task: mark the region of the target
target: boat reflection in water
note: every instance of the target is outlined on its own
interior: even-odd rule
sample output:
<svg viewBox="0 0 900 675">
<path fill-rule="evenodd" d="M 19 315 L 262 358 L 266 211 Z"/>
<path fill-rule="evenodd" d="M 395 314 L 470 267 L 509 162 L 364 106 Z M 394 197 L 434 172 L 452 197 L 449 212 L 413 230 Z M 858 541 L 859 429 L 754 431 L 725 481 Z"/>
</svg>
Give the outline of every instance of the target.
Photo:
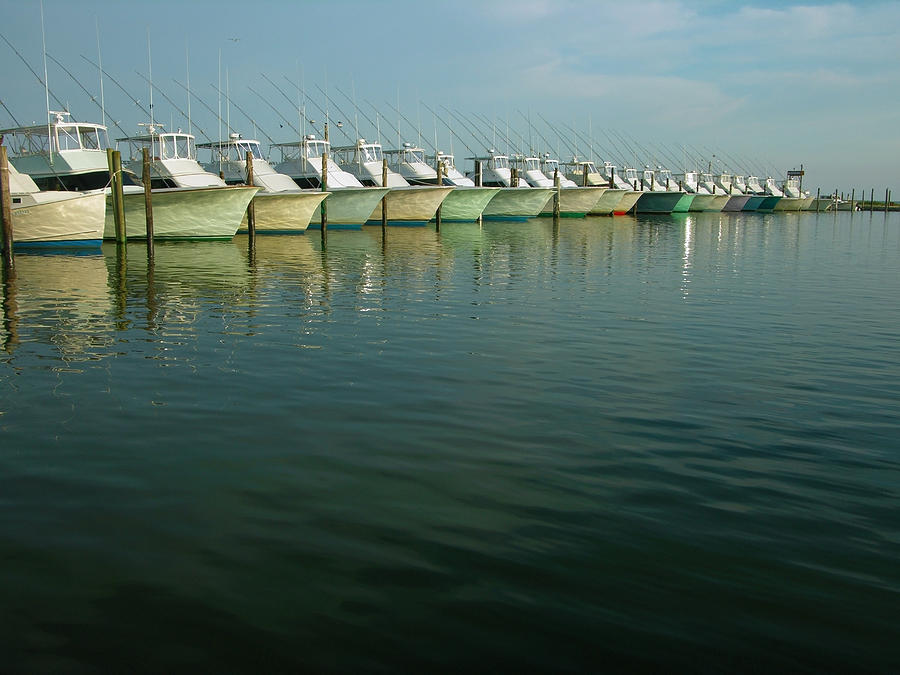
<svg viewBox="0 0 900 675">
<path fill-rule="evenodd" d="M 107 354 L 114 340 L 111 316 L 112 299 L 108 283 L 108 275 L 103 256 L 93 252 L 79 255 L 69 251 L 64 253 L 20 253 L 15 256 L 15 273 L 4 273 L 0 301 L 0 346 L 10 354 L 22 343 L 39 343 L 53 348 L 53 356 L 67 362 L 91 360 Z"/>
</svg>

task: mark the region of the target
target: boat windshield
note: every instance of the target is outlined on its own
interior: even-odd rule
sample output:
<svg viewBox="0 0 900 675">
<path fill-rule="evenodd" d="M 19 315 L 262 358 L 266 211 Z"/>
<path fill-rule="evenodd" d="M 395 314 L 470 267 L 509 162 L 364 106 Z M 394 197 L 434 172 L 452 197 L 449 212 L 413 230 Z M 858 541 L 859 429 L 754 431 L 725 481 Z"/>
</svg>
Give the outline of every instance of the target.
<svg viewBox="0 0 900 675">
<path fill-rule="evenodd" d="M 526 158 L 524 161 L 526 171 L 535 171 L 539 170 L 539 163 L 538 159 L 534 158 Z"/>
<path fill-rule="evenodd" d="M 309 159 L 321 158 L 328 149 L 329 142 L 322 140 L 306 140 L 306 157 Z"/>
<path fill-rule="evenodd" d="M 405 161 L 408 163 L 425 163 L 424 150 L 405 150 Z"/>
<path fill-rule="evenodd" d="M 254 159 L 258 159 L 263 160 L 264 158 L 261 151 L 260 143 L 256 141 L 239 141 L 236 145 L 238 153 L 238 160 L 245 160 L 247 151 L 251 152 Z"/>
<path fill-rule="evenodd" d="M 196 155 L 193 136 L 183 134 L 160 134 L 158 137 L 159 153 L 158 157 L 163 160 L 176 159 L 195 159 Z"/>
<path fill-rule="evenodd" d="M 505 169 L 509 168 L 509 164 L 507 156 L 493 156 L 493 165 L 495 169 Z"/>
<path fill-rule="evenodd" d="M 550 172 L 554 171 L 558 168 L 558 164 L 559 164 L 558 160 L 549 159 L 544 161 L 544 163 L 547 167 Z"/>
<path fill-rule="evenodd" d="M 361 158 L 364 163 L 375 162 L 379 162 L 383 161 L 382 148 L 378 145 L 363 145 L 360 149 Z"/>
<path fill-rule="evenodd" d="M 81 149 L 81 142 L 79 138 L 78 127 L 74 126 L 69 126 L 57 125 L 57 134 L 58 150 L 62 151 L 71 150 L 77 150 Z"/>
<path fill-rule="evenodd" d="M 588 162 L 586 165 L 588 169 L 588 173 L 597 173 L 596 167 L 595 166 L 592 162 Z"/>
<path fill-rule="evenodd" d="M 93 127 L 80 127 L 79 132 L 83 148 L 87 150 L 98 150 L 102 149 L 101 140 L 97 129 Z"/>
</svg>

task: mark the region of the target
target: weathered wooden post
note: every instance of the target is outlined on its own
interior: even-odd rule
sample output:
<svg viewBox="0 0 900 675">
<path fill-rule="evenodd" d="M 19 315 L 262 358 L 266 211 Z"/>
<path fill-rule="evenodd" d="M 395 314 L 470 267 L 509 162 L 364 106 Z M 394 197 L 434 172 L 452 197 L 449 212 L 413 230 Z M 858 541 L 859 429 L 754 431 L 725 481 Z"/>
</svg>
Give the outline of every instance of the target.
<svg viewBox="0 0 900 675">
<path fill-rule="evenodd" d="M 476 166 L 476 187 L 483 187 L 483 182 L 482 164 L 481 160 L 476 160 L 475 164 Z"/>
<path fill-rule="evenodd" d="M 121 160 L 121 151 L 115 150 L 112 155 L 114 176 L 113 188 L 116 196 L 114 203 L 118 205 L 115 216 L 116 242 L 125 243 L 127 237 L 126 232 L 126 226 L 124 210 L 124 199 Z"/>
<path fill-rule="evenodd" d="M 381 224 L 383 237 L 384 236 L 387 223 L 387 191 L 382 198 L 381 202 L 382 210 Z M 388 163 L 386 158 L 383 158 L 382 171 L 382 187 L 385 188 L 388 186 Z"/>
<path fill-rule="evenodd" d="M 588 165 L 586 162 L 583 166 L 583 178 L 582 176 L 583 183 L 583 187 L 587 187 L 588 185 Z"/>
<path fill-rule="evenodd" d="M 870 197 L 870 211 L 874 211 L 874 188 L 871 188 Z"/>
<path fill-rule="evenodd" d="M 151 177 L 149 148 L 142 148 L 142 181 L 144 192 L 145 215 L 146 231 L 146 240 L 149 254 L 152 254 L 154 246 L 154 230 L 152 206 Z"/>
<path fill-rule="evenodd" d="M 884 212 L 887 213 L 888 211 L 889 189 L 886 188 L 885 195 L 884 208 Z"/>
<path fill-rule="evenodd" d="M 560 214 L 561 186 L 558 167 L 554 169 L 554 188 L 553 217 L 558 220 Z"/>
<path fill-rule="evenodd" d="M 251 199 L 247 207 L 248 234 L 251 244 L 255 239 L 255 208 L 254 199 Z M 253 166 L 253 156 L 252 152 L 248 150 L 245 157 L 246 171 L 246 183 L 249 187 L 254 185 Z"/>
<path fill-rule="evenodd" d="M 855 211 L 855 188 L 853 188 L 851 192 L 850 204 L 850 208 L 851 212 Z"/>
<path fill-rule="evenodd" d="M 443 164 L 438 158 L 436 169 L 436 183 L 439 187 L 443 185 Z M 440 231 L 442 216 L 441 209 L 443 205 L 439 205 L 435 214 L 436 226 L 436 230 Z"/>
<path fill-rule="evenodd" d="M 10 174 L 8 160 L 7 147 L 0 145 L 0 211 L 2 211 L 2 240 L 3 260 L 6 267 L 11 269 L 14 265 L 13 248 L 13 232 L 11 206 L 10 181 Z"/>
<path fill-rule="evenodd" d="M 820 201 L 819 203 L 820 195 L 820 188 L 817 188 L 816 203 L 816 212 L 818 213 L 820 210 Z"/>
<path fill-rule="evenodd" d="M 321 172 L 321 191 L 328 191 L 328 153 L 324 151 L 322 155 Z M 323 240 L 325 239 L 327 227 L 327 198 L 321 202 L 320 208 L 321 214 L 321 231 Z"/>
</svg>

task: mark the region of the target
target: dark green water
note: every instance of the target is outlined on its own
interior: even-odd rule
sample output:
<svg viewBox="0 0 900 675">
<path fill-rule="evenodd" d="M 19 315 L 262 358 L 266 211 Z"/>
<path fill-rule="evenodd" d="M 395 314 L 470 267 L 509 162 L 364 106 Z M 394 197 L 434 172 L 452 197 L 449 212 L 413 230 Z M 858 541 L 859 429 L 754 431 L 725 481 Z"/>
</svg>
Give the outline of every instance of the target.
<svg viewBox="0 0 900 675">
<path fill-rule="evenodd" d="M 113 246 L 94 256 L 18 256 L 18 277 L 3 284 L 0 355 L 0 672 L 442 671 L 897 671 L 900 658 L 900 215 L 839 213 L 563 220 L 424 228 L 330 232 L 324 251 L 318 235 L 260 238 L 251 257 L 244 237 L 229 243 L 158 244 L 152 267 L 141 245 L 129 245 L 124 269 Z"/>
</svg>

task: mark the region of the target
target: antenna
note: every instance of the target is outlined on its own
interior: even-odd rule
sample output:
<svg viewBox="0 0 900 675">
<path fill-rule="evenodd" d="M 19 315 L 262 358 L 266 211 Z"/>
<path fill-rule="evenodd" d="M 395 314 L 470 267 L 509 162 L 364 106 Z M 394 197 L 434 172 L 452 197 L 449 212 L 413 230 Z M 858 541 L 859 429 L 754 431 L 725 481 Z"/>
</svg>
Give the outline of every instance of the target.
<svg viewBox="0 0 900 675">
<path fill-rule="evenodd" d="M 106 127 L 105 113 L 104 86 L 103 85 L 102 61 L 99 24 L 99 18 L 95 18 L 97 40 L 99 80 L 101 103 L 100 101 L 102 124 Z"/>
<path fill-rule="evenodd" d="M 153 96 L 152 75 L 152 62 L 150 42 L 150 30 L 148 25 L 147 32 L 148 60 L 149 92 L 150 123 L 151 131 L 154 123 Z"/>
<path fill-rule="evenodd" d="M 187 108 L 188 130 L 189 134 L 192 134 L 191 102 L 190 89 L 190 77 L 189 54 L 189 43 L 186 38 L 186 73 L 187 95 Z"/>
<path fill-rule="evenodd" d="M 43 0 L 41 0 L 40 5 L 42 45 L 43 58 L 44 78 L 45 92 L 47 115 L 48 141 L 49 157 L 49 161 L 52 167 L 53 160 L 52 143 L 51 124 L 49 100 L 49 90 L 47 70 L 46 44 L 45 40 L 44 23 Z M 57 146 L 57 151 L 60 149 Z"/>
</svg>

